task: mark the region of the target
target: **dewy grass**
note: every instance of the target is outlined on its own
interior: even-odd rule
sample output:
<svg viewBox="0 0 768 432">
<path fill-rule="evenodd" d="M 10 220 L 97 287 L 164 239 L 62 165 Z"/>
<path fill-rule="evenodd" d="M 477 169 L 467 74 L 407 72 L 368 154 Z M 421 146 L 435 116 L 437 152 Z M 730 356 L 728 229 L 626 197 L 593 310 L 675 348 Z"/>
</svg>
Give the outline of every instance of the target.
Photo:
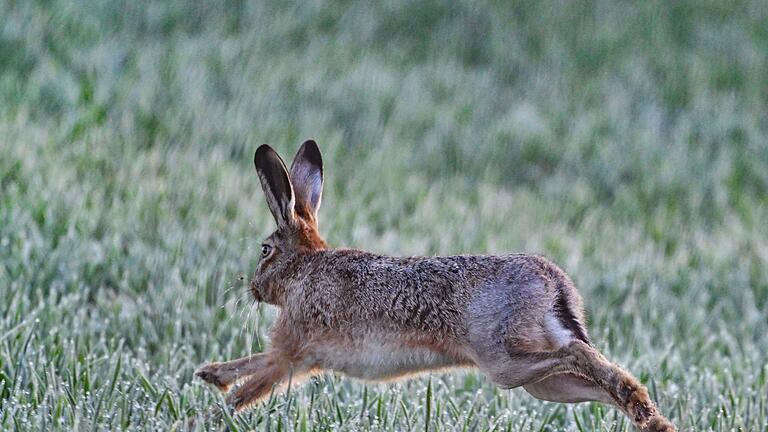
<svg viewBox="0 0 768 432">
<path fill-rule="evenodd" d="M 490 2 L 393 2 L 372 7 L 368 2 L 289 4 L 282 2 L 178 2 L 0 2 L 0 430 L 181 430 L 188 416 L 222 403 L 224 398 L 191 375 L 199 365 L 263 350 L 274 309 L 252 304 L 240 275 L 250 276 L 262 238 L 272 227 L 251 162 L 254 149 L 264 141 L 289 155 L 306 137 L 318 140 L 328 167 L 320 226 L 330 243 L 395 254 L 538 252 L 549 256 L 571 274 L 586 300 L 592 337 L 601 350 L 637 374 L 666 413 L 684 430 L 765 430 L 768 407 L 768 125 L 768 11 L 759 1 L 727 6 L 697 2 L 625 4 L 541 2 L 523 7 Z M 470 370 L 384 385 L 367 384 L 325 374 L 223 422 L 235 430 L 631 430 L 626 421 L 612 409 L 593 404 L 566 406 L 536 401 L 522 391 L 501 391 Z"/>
</svg>

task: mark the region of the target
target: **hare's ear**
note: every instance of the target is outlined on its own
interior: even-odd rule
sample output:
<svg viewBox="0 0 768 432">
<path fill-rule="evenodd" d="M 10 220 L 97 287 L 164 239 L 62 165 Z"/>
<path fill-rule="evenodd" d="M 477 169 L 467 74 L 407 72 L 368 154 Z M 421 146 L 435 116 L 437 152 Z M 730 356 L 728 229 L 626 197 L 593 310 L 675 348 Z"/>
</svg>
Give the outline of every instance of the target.
<svg viewBox="0 0 768 432">
<path fill-rule="evenodd" d="M 284 163 L 278 154 L 268 145 L 264 144 L 257 149 L 254 156 L 254 164 L 267 200 L 268 206 L 279 228 L 289 227 L 295 223 L 295 214 L 294 207 L 295 205 L 294 194 L 288 172 Z"/>
<path fill-rule="evenodd" d="M 320 206 L 323 184 L 323 165 L 320 151 L 314 140 L 308 140 L 303 143 L 295 156 L 290 169 L 290 176 L 296 196 L 296 211 L 298 215 L 313 222 L 317 222 L 317 212 Z"/>
</svg>

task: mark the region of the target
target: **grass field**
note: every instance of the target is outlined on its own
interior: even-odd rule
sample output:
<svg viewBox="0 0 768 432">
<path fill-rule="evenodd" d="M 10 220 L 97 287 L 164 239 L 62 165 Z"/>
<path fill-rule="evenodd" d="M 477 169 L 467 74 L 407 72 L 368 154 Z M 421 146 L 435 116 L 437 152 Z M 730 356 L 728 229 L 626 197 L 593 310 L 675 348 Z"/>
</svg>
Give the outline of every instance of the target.
<svg viewBox="0 0 768 432">
<path fill-rule="evenodd" d="M 183 430 L 185 418 L 224 400 L 192 374 L 204 362 L 230 359 L 265 348 L 265 332 L 277 311 L 264 305 L 252 307 L 244 284 L 258 257 L 260 240 L 274 228 L 251 163 L 254 148 L 267 141 L 288 157 L 306 137 L 316 139 L 324 152 L 327 180 L 319 224 L 329 243 L 399 255 L 528 252 L 547 254 L 569 272 L 586 299 L 592 337 L 601 350 L 640 377 L 664 412 L 683 430 L 768 431 L 768 8 L 762 1 L 540 2 L 513 6 L 506 2 L 399 1 L 375 6 L 363 1 L 311 2 L 298 6 L 279 1 L 0 1 L 0 430 Z M 233 430 L 533 430 L 632 430 L 616 411 L 596 404 L 570 406 L 539 402 L 521 390 L 501 391 L 473 372 L 457 372 L 383 386 L 325 375 L 225 422 Z"/>
</svg>

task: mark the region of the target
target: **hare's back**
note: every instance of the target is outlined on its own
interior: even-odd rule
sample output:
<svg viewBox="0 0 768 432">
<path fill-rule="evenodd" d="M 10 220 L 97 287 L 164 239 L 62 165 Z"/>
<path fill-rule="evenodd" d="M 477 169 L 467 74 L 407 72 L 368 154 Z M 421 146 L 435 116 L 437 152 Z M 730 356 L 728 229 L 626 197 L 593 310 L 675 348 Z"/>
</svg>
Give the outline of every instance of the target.
<svg viewBox="0 0 768 432">
<path fill-rule="evenodd" d="M 560 290 L 572 288 L 564 273 L 548 261 L 540 257 L 520 254 L 499 256 L 389 257 L 353 250 L 329 251 L 326 259 L 318 266 L 316 275 L 322 275 L 312 291 L 323 293 L 326 310 L 333 310 L 338 320 L 358 328 L 370 327 L 425 332 L 436 332 L 444 336 L 457 337 L 466 336 L 470 319 L 496 322 L 514 322 L 538 311 L 542 313 L 554 303 Z"/>
</svg>

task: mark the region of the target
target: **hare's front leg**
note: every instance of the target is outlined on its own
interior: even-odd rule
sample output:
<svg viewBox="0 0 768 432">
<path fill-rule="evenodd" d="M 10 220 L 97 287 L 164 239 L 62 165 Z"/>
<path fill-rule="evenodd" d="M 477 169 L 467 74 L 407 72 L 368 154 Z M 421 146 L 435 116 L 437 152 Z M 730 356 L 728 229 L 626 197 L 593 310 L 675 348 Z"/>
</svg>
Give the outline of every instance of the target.
<svg viewBox="0 0 768 432">
<path fill-rule="evenodd" d="M 254 355 L 227 362 L 219 363 L 211 363 L 204 366 L 194 373 L 195 375 L 207 382 L 214 385 L 222 391 L 226 392 L 232 384 L 243 378 L 253 374 L 266 367 L 268 356 L 264 353 L 259 353 Z"/>
<path fill-rule="evenodd" d="M 239 411 L 260 400 L 269 395 L 273 387 L 283 385 L 289 381 L 296 383 L 308 374 L 307 370 L 295 368 L 293 363 L 288 360 L 283 358 L 276 353 L 271 353 L 264 362 L 264 367 L 256 373 L 249 377 L 245 383 L 228 396 L 227 403 L 234 411 Z"/>
</svg>

